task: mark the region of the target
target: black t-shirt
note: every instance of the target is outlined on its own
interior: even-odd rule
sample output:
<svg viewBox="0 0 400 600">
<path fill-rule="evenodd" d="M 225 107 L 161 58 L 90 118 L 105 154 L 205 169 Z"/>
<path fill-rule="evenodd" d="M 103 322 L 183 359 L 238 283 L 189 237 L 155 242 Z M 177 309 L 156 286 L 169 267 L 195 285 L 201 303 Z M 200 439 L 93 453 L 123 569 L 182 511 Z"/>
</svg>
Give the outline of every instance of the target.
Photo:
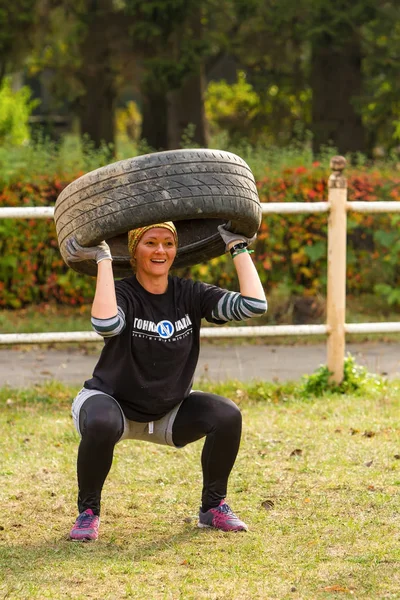
<svg viewBox="0 0 400 600">
<path fill-rule="evenodd" d="M 176 277 L 169 277 L 168 288 L 164 294 L 152 294 L 145 290 L 133 275 L 115 283 L 117 303 L 125 314 L 126 325 L 121 334 L 105 339 L 105 344 L 91 379 L 84 383 L 85 388 L 100 390 L 114 397 L 119 403 L 128 419 L 141 422 L 148 422 L 160 419 L 190 393 L 200 349 L 200 326 L 202 317 L 211 322 L 218 322 L 211 317 L 212 310 L 226 291 L 215 286 Z"/>
</svg>

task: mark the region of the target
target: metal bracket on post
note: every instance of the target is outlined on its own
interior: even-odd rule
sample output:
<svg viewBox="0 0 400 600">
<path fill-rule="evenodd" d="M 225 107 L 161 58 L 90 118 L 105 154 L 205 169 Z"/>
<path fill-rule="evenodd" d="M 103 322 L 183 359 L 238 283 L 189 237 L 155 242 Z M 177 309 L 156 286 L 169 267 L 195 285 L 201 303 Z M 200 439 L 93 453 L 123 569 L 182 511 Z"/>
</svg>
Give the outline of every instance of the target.
<svg viewBox="0 0 400 600">
<path fill-rule="evenodd" d="M 330 379 L 336 383 L 343 381 L 344 372 L 345 338 L 346 279 L 347 200 L 347 180 L 343 173 L 347 160 L 342 156 L 336 156 L 331 159 L 330 165 L 332 170 L 328 183 L 328 200 L 330 204 L 330 211 L 328 221 L 328 249 L 327 272 L 327 324 L 328 328 L 327 359 L 328 368 L 333 374 Z"/>
</svg>

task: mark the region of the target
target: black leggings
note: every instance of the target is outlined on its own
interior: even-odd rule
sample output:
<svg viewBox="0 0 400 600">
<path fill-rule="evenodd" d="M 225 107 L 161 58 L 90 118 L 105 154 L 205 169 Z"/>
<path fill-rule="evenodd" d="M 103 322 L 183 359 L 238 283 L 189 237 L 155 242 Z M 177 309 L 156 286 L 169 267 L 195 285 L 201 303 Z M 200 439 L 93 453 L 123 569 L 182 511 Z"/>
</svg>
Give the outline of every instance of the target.
<svg viewBox="0 0 400 600">
<path fill-rule="evenodd" d="M 232 401 L 214 394 L 193 391 L 182 403 L 174 421 L 172 433 L 175 446 L 183 446 L 206 436 L 201 458 L 203 476 L 202 511 L 219 505 L 220 501 L 226 497 L 228 479 L 236 458 L 240 443 L 242 418 L 239 409 Z M 82 437 L 79 447 L 77 464 L 78 480 L 78 512 L 91 508 L 95 514 L 100 514 L 101 493 L 106 478 L 111 467 L 115 445 L 122 435 L 124 425 L 120 408 L 110 397 L 100 393 L 85 400 L 79 415 L 79 425 Z"/>
</svg>

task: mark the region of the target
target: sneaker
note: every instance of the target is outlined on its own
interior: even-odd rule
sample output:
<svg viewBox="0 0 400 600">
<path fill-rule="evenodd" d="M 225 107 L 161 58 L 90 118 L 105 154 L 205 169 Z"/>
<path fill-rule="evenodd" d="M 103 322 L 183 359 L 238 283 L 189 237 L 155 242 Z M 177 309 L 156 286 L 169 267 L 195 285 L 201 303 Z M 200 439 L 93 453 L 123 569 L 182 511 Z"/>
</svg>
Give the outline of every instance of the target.
<svg viewBox="0 0 400 600">
<path fill-rule="evenodd" d="M 79 515 L 73 527 L 70 532 L 70 539 L 74 541 L 88 541 L 97 540 L 100 520 L 100 517 L 93 513 L 92 509 L 87 509 Z"/>
<path fill-rule="evenodd" d="M 218 507 L 209 509 L 208 511 L 204 512 L 200 509 L 198 527 L 203 528 L 207 528 L 209 527 L 219 529 L 223 531 L 247 531 L 248 529 L 247 525 L 239 519 L 225 502 L 223 499 Z"/>
</svg>

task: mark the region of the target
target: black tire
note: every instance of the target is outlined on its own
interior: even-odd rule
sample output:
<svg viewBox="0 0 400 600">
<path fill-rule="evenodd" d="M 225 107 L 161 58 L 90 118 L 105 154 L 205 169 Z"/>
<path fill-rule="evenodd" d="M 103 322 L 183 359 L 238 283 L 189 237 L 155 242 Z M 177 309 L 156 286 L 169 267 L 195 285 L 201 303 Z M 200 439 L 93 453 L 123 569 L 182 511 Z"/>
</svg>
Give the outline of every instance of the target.
<svg viewBox="0 0 400 600">
<path fill-rule="evenodd" d="M 231 220 L 233 230 L 250 237 L 257 233 L 261 220 L 261 209 L 254 177 L 248 165 L 240 157 L 228 152 L 204 149 L 185 149 L 150 154 L 120 161 L 98 169 L 79 178 L 66 187 L 56 201 L 54 218 L 61 253 L 65 261 L 65 241 L 74 235 L 82 246 L 93 246 L 105 239 L 112 250 L 114 275 L 118 278 L 132 274 L 127 244 L 127 232 L 132 229 L 163 221 L 174 221 L 178 231 L 179 245 L 174 267 L 185 267 L 208 260 L 224 253 L 224 244 L 217 230 L 217 225 Z M 95 276 L 98 270 L 92 260 L 69 265 L 76 271 Z"/>
</svg>

